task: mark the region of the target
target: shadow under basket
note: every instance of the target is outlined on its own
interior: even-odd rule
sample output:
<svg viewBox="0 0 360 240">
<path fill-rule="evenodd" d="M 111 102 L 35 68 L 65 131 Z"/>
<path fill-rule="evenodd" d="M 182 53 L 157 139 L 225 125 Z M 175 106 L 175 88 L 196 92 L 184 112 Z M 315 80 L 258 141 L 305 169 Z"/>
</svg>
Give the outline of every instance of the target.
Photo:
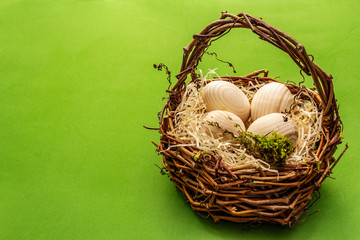
<svg viewBox="0 0 360 240">
<path fill-rule="evenodd" d="M 315 64 L 312 56 L 307 54 L 304 47 L 290 36 L 260 19 L 244 13 L 236 15 L 222 12 L 221 18 L 209 24 L 200 33 L 193 36 L 194 40 L 184 48 L 183 60 L 180 73 L 176 76 L 178 80 L 169 92 L 169 97 L 160 114 L 160 124 L 159 129 L 161 133 L 160 144 L 154 143 L 157 147 L 157 151 L 163 155 L 162 166 L 169 173 L 170 179 L 180 191 L 182 191 L 193 209 L 203 215 L 211 216 L 215 222 L 222 220 L 245 223 L 272 223 L 293 226 L 310 207 L 315 192 L 319 190 L 324 179 L 330 175 L 333 169 L 347 148 L 335 159 L 333 155 L 341 141 L 341 124 L 333 88 L 332 77 Z M 257 164 L 246 164 L 235 167 L 229 168 L 224 165 L 219 157 L 214 154 L 203 152 L 192 146 L 178 146 L 169 148 L 169 146 L 185 144 L 168 132 L 175 127 L 175 117 L 173 113 L 182 100 L 187 85 L 185 81 L 191 75 L 191 81 L 196 81 L 198 77 L 195 71 L 200 60 L 213 41 L 218 39 L 234 28 L 247 28 L 269 43 L 287 53 L 299 67 L 301 72 L 311 76 L 316 90 L 308 89 L 300 84 L 285 84 L 290 91 L 297 94 L 306 101 L 310 96 L 322 114 L 322 132 L 317 148 L 312 150 L 313 160 L 300 164 L 287 164 L 275 168 L 279 173 L 265 171 Z M 230 81 L 240 87 L 253 83 L 266 83 L 278 81 L 267 76 L 267 70 L 261 70 L 242 77 L 221 77 L 225 81 Z"/>
</svg>

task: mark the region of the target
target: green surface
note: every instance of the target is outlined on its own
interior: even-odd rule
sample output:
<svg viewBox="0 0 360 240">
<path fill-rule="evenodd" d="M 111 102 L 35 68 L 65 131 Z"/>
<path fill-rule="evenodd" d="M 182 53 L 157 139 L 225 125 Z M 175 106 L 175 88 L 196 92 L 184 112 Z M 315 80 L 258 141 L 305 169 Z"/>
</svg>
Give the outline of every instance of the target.
<svg viewBox="0 0 360 240">
<path fill-rule="evenodd" d="M 205 0 L 193 1 L 89 1 L 52 1 L 2 0 L 0 4 L 0 229 L 0 239 L 239 239 L 358 239 L 360 218 L 358 173 L 360 165 L 359 158 L 359 83 L 359 1 L 288 1 L 284 0 L 224 1 Z M 159 139 L 157 132 L 143 130 L 142 125 L 157 126 L 156 114 L 161 109 L 167 86 L 165 74 L 154 70 L 151 64 L 165 62 L 175 75 L 180 67 L 183 47 L 211 21 L 218 19 L 222 10 L 237 14 L 243 11 L 259 17 L 293 36 L 306 47 L 307 51 L 315 56 L 315 62 L 334 77 L 334 85 L 344 126 L 345 142 L 349 142 L 350 148 L 334 171 L 335 181 L 327 178 L 321 190 L 321 198 L 311 210 L 322 210 L 294 229 L 266 226 L 249 231 L 241 231 L 243 225 L 228 223 L 214 224 L 211 219 L 203 219 L 193 212 L 166 176 L 162 176 L 154 164 L 160 164 L 160 157 L 156 155 L 150 141 Z M 235 30 L 214 44 L 212 50 L 217 52 L 220 58 L 233 62 L 241 75 L 263 68 L 269 69 L 272 77 L 280 76 L 280 80 L 301 80 L 297 67 L 286 54 L 260 40 L 248 30 Z M 203 69 L 218 68 L 221 74 L 231 74 L 231 69 L 208 56 L 199 67 Z M 307 83 L 311 86 L 311 79 L 307 78 Z"/>
</svg>

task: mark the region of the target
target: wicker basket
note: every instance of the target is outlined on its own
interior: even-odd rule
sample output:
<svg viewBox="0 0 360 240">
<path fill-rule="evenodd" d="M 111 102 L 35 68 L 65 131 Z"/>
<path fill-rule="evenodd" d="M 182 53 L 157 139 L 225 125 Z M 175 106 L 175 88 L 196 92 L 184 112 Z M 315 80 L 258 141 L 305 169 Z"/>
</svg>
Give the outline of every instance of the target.
<svg viewBox="0 0 360 240">
<path fill-rule="evenodd" d="M 179 190 L 183 192 L 193 209 L 198 212 L 212 217 L 216 223 L 221 220 L 250 223 L 262 223 L 266 222 L 292 226 L 297 222 L 304 213 L 308 211 L 313 195 L 319 190 L 324 179 L 328 177 L 347 147 L 335 161 L 333 155 L 341 141 L 341 125 L 333 89 L 332 76 L 324 71 L 313 62 L 312 56 L 306 53 L 304 46 L 288 35 L 276 28 L 266 23 L 262 19 L 253 17 L 244 13 L 237 15 L 222 12 L 221 18 L 209 24 L 198 34 L 193 36 L 194 40 L 184 48 L 183 60 L 180 73 L 176 75 L 178 81 L 169 92 L 169 97 L 160 115 L 160 125 L 159 129 L 162 135 L 160 144 L 154 143 L 157 147 L 157 151 L 163 155 L 162 166 L 169 174 L 171 180 Z M 168 146 L 182 144 L 180 140 L 168 134 L 168 131 L 174 128 L 174 117 L 171 113 L 180 103 L 186 87 L 186 80 L 189 74 L 193 80 L 197 79 L 196 68 L 204 53 L 213 41 L 228 33 L 232 28 L 249 28 L 262 39 L 270 43 L 288 54 L 304 73 L 312 76 L 316 91 L 294 84 L 286 84 L 292 93 L 307 92 L 300 96 L 304 98 L 312 97 L 323 114 L 323 133 L 317 149 L 313 151 L 314 160 L 300 165 L 286 165 L 276 168 L 279 174 L 263 171 L 259 166 L 252 164 L 229 169 L 221 161 L 218 157 L 208 153 L 202 153 L 194 147 L 185 146 L 168 149 Z M 242 77 L 223 77 L 223 81 L 231 81 L 239 86 L 248 84 L 252 82 L 271 82 L 276 80 L 267 76 L 267 71 L 262 70 Z"/>
</svg>

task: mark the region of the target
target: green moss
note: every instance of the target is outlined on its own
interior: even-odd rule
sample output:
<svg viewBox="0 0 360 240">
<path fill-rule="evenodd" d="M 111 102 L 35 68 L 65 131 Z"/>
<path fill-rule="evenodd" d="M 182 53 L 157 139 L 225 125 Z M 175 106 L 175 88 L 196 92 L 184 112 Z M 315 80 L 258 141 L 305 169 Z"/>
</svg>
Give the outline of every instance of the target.
<svg viewBox="0 0 360 240">
<path fill-rule="evenodd" d="M 239 136 L 234 139 L 240 141 L 240 143 L 244 145 L 248 153 L 253 155 L 255 157 L 263 160 L 273 166 L 279 166 L 283 165 L 290 154 L 294 152 L 294 147 L 290 140 L 286 137 L 275 132 L 268 136 L 255 135 L 249 132 L 244 132 Z"/>
</svg>

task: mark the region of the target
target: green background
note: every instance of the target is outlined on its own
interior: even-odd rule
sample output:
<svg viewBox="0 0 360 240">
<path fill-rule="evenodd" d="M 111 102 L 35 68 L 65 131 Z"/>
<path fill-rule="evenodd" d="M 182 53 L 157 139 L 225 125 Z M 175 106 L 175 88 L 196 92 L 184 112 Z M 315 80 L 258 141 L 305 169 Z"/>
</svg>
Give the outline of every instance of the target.
<svg viewBox="0 0 360 240">
<path fill-rule="evenodd" d="M 0 239 L 258 239 L 357 239 L 359 232 L 360 195 L 358 179 L 360 151 L 357 145 L 359 134 L 359 79 L 360 4 L 358 0 L 335 1 L 265 0 L 241 1 L 237 0 L 135 1 L 112 0 L 74 1 L 1 0 L 0 5 Z M 303 44 L 319 66 L 334 76 L 335 91 L 344 125 L 344 141 L 351 146 L 334 170 L 335 181 L 328 178 L 321 188 L 321 198 L 310 210 L 322 210 L 292 229 L 266 225 L 250 231 L 242 231 L 244 225 L 225 222 L 216 224 L 195 214 L 166 176 L 162 176 L 155 164 L 161 164 L 151 140 L 160 141 L 158 132 L 143 129 L 142 125 L 157 127 L 156 115 L 164 103 L 163 98 L 168 85 L 165 73 L 154 70 L 151 64 L 165 62 L 174 75 L 179 71 L 182 58 L 182 50 L 192 39 L 192 35 L 198 33 L 209 23 L 219 18 L 222 10 L 236 14 L 243 12 L 259 17 L 289 34 Z M 234 63 L 240 76 L 262 68 L 270 69 L 270 76 L 300 82 L 299 70 L 286 54 L 258 38 L 248 30 L 237 29 L 212 45 L 211 51 L 216 51 L 221 58 Z M 220 74 L 232 74 L 230 68 L 206 55 L 199 67 L 205 71 L 217 67 Z M 311 87 L 311 79 L 307 78 L 307 85 Z M 342 144 L 336 155 L 344 148 Z"/>
</svg>

